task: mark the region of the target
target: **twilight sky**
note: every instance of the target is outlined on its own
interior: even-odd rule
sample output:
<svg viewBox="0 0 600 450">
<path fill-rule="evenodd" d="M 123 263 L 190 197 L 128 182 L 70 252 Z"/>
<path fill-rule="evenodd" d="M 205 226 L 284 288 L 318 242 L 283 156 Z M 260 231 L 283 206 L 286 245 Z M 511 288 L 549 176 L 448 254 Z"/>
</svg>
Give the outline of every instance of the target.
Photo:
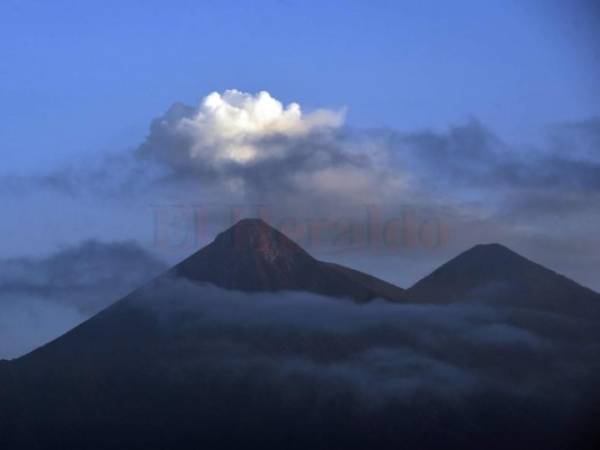
<svg viewBox="0 0 600 450">
<path fill-rule="evenodd" d="M 0 219 L 0 341 L 28 340 L 0 348 L 0 358 L 17 355 L 62 332 L 212 238 L 237 213 L 254 216 L 258 204 L 264 205 L 271 219 L 316 255 L 356 267 L 407 287 L 442 262 L 475 243 L 497 241 L 598 291 L 597 268 L 600 264 L 600 64 L 600 8 L 591 1 L 583 1 L 323 2 L 112 1 L 8 0 L 0 4 L 0 99 L 5 110 L 1 122 Z M 382 226 L 377 242 L 362 242 L 360 236 L 374 220 Z M 343 221 L 355 235 L 340 233 Z"/>
</svg>

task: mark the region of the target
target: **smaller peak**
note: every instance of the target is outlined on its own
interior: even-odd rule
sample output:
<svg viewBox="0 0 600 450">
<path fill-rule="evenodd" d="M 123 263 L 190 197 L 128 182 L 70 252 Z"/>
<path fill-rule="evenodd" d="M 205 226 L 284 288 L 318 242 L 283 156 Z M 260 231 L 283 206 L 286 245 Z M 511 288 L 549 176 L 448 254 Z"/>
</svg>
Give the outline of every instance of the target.
<svg viewBox="0 0 600 450">
<path fill-rule="evenodd" d="M 515 262 L 519 260 L 523 262 L 526 258 L 506 246 L 499 243 L 485 243 L 483 244 L 478 244 L 465 251 L 454 259 L 457 261 L 473 260 L 482 261 L 486 261 L 488 262 L 492 260 L 499 261 L 511 261 Z"/>
</svg>

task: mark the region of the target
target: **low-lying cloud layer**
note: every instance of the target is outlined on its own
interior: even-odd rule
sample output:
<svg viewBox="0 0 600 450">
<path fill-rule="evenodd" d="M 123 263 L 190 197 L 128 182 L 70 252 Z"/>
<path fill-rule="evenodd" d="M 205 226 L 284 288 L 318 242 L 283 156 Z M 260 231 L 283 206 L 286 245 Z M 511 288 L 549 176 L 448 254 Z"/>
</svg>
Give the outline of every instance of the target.
<svg viewBox="0 0 600 450">
<path fill-rule="evenodd" d="M 304 360 L 307 369 L 316 366 L 315 376 L 338 372 L 352 374 L 353 368 L 377 382 L 364 384 L 366 388 L 389 390 L 391 382 L 402 392 L 403 385 L 413 393 L 424 385 L 434 390 L 458 394 L 463 390 L 491 386 L 517 394 L 530 394 L 560 387 L 567 377 L 576 376 L 592 379 L 599 363 L 591 356 L 600 351 L 600 336 L 597 318 L 581 319 L 511 306 L 464 303 L 446 306 L 389 303 L 381 300 L 361 306 L 347 300 L 326 298 L 304 293 L 247 294 L 177 279 L 163 280 L 135 296 L 137 304 L 154 312 L 166 329 L 179 326 L 194 331 L 204 349 L 228 348 L 223 357 L 257 362 L 257 358 L 273 359 L 278 365 L 292 370 L 294 360 L 300 370 Z"/>
<path fill-rule="evenodd" d="M 316 425 L 342 419 L 361 423 L 373 419 L 376 429 L 406 423 L 405 439 L 422 438 L 422 448 L 427 448 L 427 439 L 407 424 L 416 422 L 433 437 L 451 431 L 452 439 L 465 444 L 480 434 L 488 437 L 503 427 L 513 429 L 513 448 L 520 448 L 532 438 L 549 445 L 567 445 L 589 426 L 589 412 L 600 393 L 595 379 L 599 366 L 596 356 L 600 350 L 600 335 L 595 320 L 576 320 L 558 315 L 497 305 L 464 304 L 449 306 L 406 305 L 377 302 L 363 305 L 301 293 L 245 294 L 179 280 L 163 281 L 135 298 L 137 306 L 155 313 L 164 333 L 174 336 L 173 360 L 165 361 L 166 379 L 192 386 L 200 382 L 198 395 L 209 403 L 230 400 L 228 420 L 235 422 L 237 416 L 232 410 L 251 408 L 262 421 L 281 413 L 281 405 L 294 405 L 294 416 L 320 418 L 308 434 L 326 432 Z M 376 443 L 386 441 L 380 436 L 371 436 Z M 211 386 L 211 392 L 204 392 L 200 386 Z"/>
</svg>

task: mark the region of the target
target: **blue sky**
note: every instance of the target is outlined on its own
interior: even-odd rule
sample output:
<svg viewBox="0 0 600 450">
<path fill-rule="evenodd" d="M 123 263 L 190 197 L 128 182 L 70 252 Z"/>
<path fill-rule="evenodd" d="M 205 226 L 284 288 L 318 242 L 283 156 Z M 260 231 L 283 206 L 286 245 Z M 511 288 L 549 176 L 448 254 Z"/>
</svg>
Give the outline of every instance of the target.
<svg viewBox="0 0 600 450">
<path fill-rule="evenodd" d="M 355 2 L 313 2 L 279 1 L 248 2 L 188 1 L 111 1 L 70 1 L 6 0 L 0 6 L 0 97 L 5 112 L 1 124 L 3 163 L 7 169 L 37 168 L 77 153 L 137 145 L 146 133 L 149 122 L 176 100 L 194 104 L 210 91 L 234 88 L 249 92 L 266 89 L 284 102 L 298 101 L 305 107 L 347 107 L 349 125 L 405 129 L 445 127 L 475 116 L 508 138 L 529 139 L 550 122 L 581 119 L 600 114 L 600 60 L 596 44 L 598 17 L 591 1 L 551 1 Z"/>
</svg>

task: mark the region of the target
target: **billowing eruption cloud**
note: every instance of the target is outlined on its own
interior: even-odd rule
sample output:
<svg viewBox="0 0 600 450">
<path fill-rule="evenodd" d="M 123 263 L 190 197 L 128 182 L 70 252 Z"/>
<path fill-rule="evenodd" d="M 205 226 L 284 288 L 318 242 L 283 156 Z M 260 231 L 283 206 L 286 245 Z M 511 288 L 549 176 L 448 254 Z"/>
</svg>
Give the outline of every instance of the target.
<svg viewBox="0 0 600 450">
<path fill-rule="evenodd" d="M 322 133 L 337 129 L 343 124 L 344 112 L 322 109 L 304 115 L 298 102 L 285 106 L 266 91 L 262 91 L 254 95 L 236 90 L 227 90 L 221 94 L 214 92 L 205 97 L 196 109 L 177 104 L 162 118 L 154 123 L 150 136 L 146 143 L 146 151 L 150 153 L 158 151 L 163 157 L 188 159 L 191 164 L 218 168 L 228 164 L 246 165 L 253 162 L 285 156 L 289 149 L 285 142 L 286 138 L 301 138 L 316 133 Z M 169 139 L 181 145 L 159 150 L 155 144 L 162 144 L 164 139 Z M 264 145 L 266 141 L 274 142 L 278 140 L 279 145 Z M 172 155 L 164 155 L 169 151 Z"/>
<path fill-rule="evenodd" d="M 266 91 L 262 91 L 255 95 L 241 92 L 237 90 L 228 90 L 221 94 L 214 92 L 204 98 L 198 110 L 192 118 L 185 117 L 176 125 L 177 132 L 192 139 L 190 154 L 192 158 L 215 164 L 225 161 L 233 161 L 241 164 L 258 159 L 272 157 L 272 153 L 268 153 L 256 143 L 265 138 L 275 136 L 300 136 L 316 131 L 340 126 L 343 121 L 343 113 L 326 110 L 320 110 L 304 116 L 298 103 L 291 103 L 286 107 Z"/>
<path fill-rule="evenodd" d="M 389 170 L 390 154 L 373 140 L 355 135 L 343 126 L 345 112 L 324 109 L 303 113 L 299 104 L 293 103 L 286 106 L 265 91 L 254 95 L 229 89 L 222 94 L 214 92 L 204 98 L 196 109 L 180 104 L 173 105 L 168 112 L 153 123 L 149 135 L 136 153 L 144 160 L 156 162 L 166 173 L 163 179 L 199 183 L 204 190 L 217 188 L 220 200 L 229 194 L 238 196 L 236 200 L 268 202 L 280 204 L 289 202 L 301 195 L 305 204 L 315 205 L 324 202 L 368 202 L 379 201 L 402 184 L 399 174 Z"/>
</svg>

